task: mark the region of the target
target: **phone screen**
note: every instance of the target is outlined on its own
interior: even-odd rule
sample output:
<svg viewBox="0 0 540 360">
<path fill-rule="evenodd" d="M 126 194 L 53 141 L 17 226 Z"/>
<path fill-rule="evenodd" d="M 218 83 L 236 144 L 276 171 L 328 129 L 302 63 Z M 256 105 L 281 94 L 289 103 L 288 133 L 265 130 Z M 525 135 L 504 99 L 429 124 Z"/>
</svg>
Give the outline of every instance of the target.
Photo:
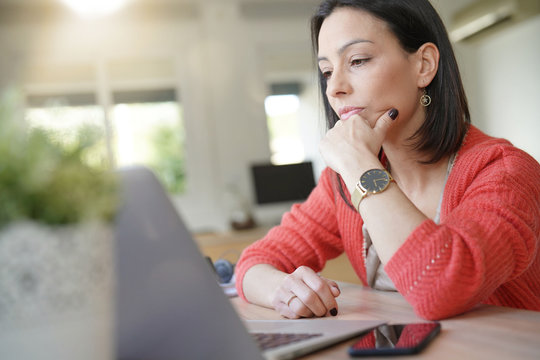
<svg viewBox="0 0 540 360">
<path fill-rule="evenodd" d="M 440 331 L 440 323 L 435 322 L 429 323 L 417 323 L 407 324 L 381 325 L 365 334 L 353 345 L 349 349 L 350 356 L 360 356 L 412 354 L 421 351 Z"/>
</svg>

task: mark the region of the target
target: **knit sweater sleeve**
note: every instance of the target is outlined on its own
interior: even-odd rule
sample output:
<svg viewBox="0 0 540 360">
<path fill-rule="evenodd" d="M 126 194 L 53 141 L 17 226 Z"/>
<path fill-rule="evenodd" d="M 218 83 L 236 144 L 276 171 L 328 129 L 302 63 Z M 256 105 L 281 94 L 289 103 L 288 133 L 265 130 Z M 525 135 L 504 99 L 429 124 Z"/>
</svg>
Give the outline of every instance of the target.
<svg viewBox="0 0 540 360">
<path fill-rule="evenodd" d="M 343 252 L 343 247 L 340 237 L 335 212 L 334 192 L 332 190 L 335 174 L 327 168 L 322 174 L 317 185 L 304 203 L 293 205 L 290 211 L 284 214 L 280 225 L 272 228 L 264 238 L 252 244 L 244 250 L 235 268 L 237 290 L 240 296 L 245 299 L 242 286 L 244 275 L 249 268 L 257 264 L 269 264 L 284 272 L 290 273 L 300 266 L 308 266 L 317 272 L 322 270 L 327 260 L 334 258 Z"/>
<path fill-rule="evenodd" d="M 540 235 L 540 165 L 532 157 L 504 142 L 488 141 L 486 144 L 464 151 L 454 168 L 446 186 L 440 225 L 427 219 L 413 232 L 385 266 L 386 271 L 398 289 L 413 307 L 418 315 L 430 319 L 441 319 L 464 312 L 494 296 L 495 291 L 504 284 L 513 282 L 532 266 L 538 266 L 537 259 Z"/>
</svg>

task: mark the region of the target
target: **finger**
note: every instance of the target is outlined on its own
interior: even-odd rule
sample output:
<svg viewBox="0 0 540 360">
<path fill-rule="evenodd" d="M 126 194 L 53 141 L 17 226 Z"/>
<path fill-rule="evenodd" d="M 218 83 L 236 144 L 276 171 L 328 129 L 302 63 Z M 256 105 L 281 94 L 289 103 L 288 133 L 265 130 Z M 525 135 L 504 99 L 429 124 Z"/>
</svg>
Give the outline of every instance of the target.
<svg viewBox="0 0 540 360">
<path fill-rule="evenodd" d="M 286 278 L 284 282 L 284 288 L 288 288 L 305 305 L 306 309 L 302 308 L 296 301 L 292 302 L 296 305 L 294 310 L 302 316 L 307 316 L 306 314 L 311 313 L 312 317 L 314 313 L 317 316 L 324 316 L 327 312 L 326 308 L 316 292 L 316 290 L 309 286 L 310 281 L 321 281 L 320 277 L 310 268 L 302 265 Z"/>
<path fill-rule="evenodd" d="M 382 115 L 376 122 L 374 127 L 374 131 L 379 133 L 383 135 L 386 134 L 386 133 L 397 117 L 399 113 L 397 109 L 393 108 L 387 112 Z"/>
<path fill-rule="evenodd" d="M 287 276 L 282 286 L 278 288 L 273 298 L 272 302 L 273 308 L 283 316 L 289 318 L 309 317 L 313 317 L 314 313 L 310 309 L 303 301 L 298 298 L 297 293 L 305 293 L 309 290 L 302 280 L 300 276 L 298 276 L 293 273 Z"/>
<path fill-rule="evenodd" d="M 317 316 L 299 297 L 294 297 L 290 302 L 288 306 L 288 307 L 296 316 L 306 318 Z"/>
<path fill-rule="evenodd" d="M 303 270 L 302 278 L 304 283 L 310 291 L 303 294 L 295 292 L 300 298 L 310 309 L 316 316 L 324 316 L 333 310 L 332 312 L 337 311 L 337 303 L 328 283 L 311 269 L 307 268 Z M 302 295 L 306 295 L 305 299 Z"/>
<path fill-rule="evenodd" d="M 293 319 L 297 319 L 301 317 L 301 316 L 294 311 L 290 306 L 290 304 L 288 305 L 283 302 L 280 302 L 279 304 L 275 306 L 275 310 L 281 315 L 287 318 Z"/>
<path fill-rule="evenodd" d="M 274 307 L 276 307 L 281 304 L 285 304 L 287 306 L 289 305 L 292 299 L 292 298 L 296 296 L 291 290 L 289 287 L 283 286 L 277 289 L 276 293 L 273 298 L 272 303 Z"/>
<path fill-rule="evenodd" d="M 296 319 L 301 316 L 294 311 L 289 306 L 295 296 L 290 290 L 282 287 L 279 287 L 276 292 L 272 300 L 272 304 L 275 310 L 281 315 L 287 318 Z"/>
<path fill-rule="evenodd" d="M 326 279 L 317 276 L 315 277 L 308 277 L 304 280 L 307 284 L 317 295 L 322 303 L 323 303 L 324 309 L 323 308 L 324 313 L 315 313 L 319 316 L 324 316 L 328 314 L 335 316 L 337 313 L 338 304 L 332 291 L 332 287 Z M 336 287 L 338 285 L 334 283 Z"/>
<path fill-rule="evenodd" d="M 313 288 L 305 283 L 306 279 L 302 279 L 303 281 L 299 282 L 295 282 L 291 289 L 297 297 L 290 302 L 289 306 L 297 313 L 304 317 L 313 316 L 324 316 L 327 312 L 325 305 L 321 300 L 319 296 Z M 313 275 L 317 277 L 317 275 Z"/>
<path fill-rule="evenodd" d="M 338 285 L 335 281 L 324 278 L 325 281 L 327 282 L 334 297 L 338 297 L 341 293 L 341 291 Z"/>
</svg>

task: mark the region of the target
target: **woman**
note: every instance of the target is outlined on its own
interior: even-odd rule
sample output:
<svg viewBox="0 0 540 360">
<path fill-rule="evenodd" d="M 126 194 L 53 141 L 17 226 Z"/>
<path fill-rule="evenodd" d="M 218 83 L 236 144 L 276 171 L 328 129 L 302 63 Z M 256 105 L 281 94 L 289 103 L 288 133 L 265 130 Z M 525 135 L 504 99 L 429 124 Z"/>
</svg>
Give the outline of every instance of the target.
<svg viewBox="0 0 540 360">
<path fill-rule="evenodd" d="M 489 137 L 470 124 L 468 107 L 450 42 L 440 18 L 427 0 L 325 0 L 312 20 L 313 45 L 318 59 L 321 90 L 330 129 L 320 144 L 320 151 L 327 165 L 316 188 L 305 202 L 294 206 L 266 236 L 245 250 L 236 268 L 238 292 L 247 301 L 275 309 L 287 318 L 336 315 L 339 289 L 336 283 L 316 275 L 328 261 L 345 251 L 356 273 L 363 283 L 377 289 L 399 291 L 413 307 L 418 315 L 428 319 L 441 319 L 464 312 L 481 303 L 540 310 L 540 165 L 531 157 L 504 140 Z"/>
</svg>

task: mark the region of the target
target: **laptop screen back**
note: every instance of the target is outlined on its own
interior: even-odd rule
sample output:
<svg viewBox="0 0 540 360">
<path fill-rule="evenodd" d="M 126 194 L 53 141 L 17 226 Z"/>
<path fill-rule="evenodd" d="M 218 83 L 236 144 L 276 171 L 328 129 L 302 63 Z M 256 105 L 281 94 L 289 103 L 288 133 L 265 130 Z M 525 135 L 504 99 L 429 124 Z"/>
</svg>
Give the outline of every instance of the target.
<svg viewBox="0 0 540 360">
<path fill-rule="evenodd" d="M 120 171 L 123 194 L 123 205 L 116 222 L 117 307 L 116 315 L 117 340 L 117 359 L 242 359 L 259 359 L 261 355 L 229 301 L 218 285 L 214 275 L 157 179 L 150 171 L 144 168 L 131 168 Z"/>
</svg>

